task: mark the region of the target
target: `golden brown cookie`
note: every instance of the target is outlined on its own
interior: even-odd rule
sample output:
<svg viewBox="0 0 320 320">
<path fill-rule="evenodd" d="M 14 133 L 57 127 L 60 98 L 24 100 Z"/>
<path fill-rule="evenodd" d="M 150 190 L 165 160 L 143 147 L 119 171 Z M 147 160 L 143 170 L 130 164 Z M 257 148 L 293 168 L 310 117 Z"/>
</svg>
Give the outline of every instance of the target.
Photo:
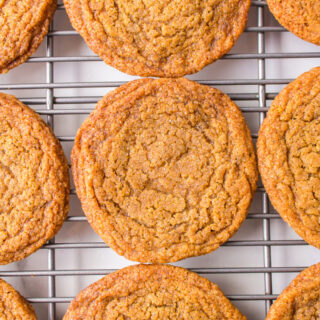
<svg viewBox="0 0 320 320">
<path fill-rule="evenodd" d="M 196 72 L 218 59 L 230 50 L 245 28 L 250 6 L 250 0 L 204 0 L 198 1 L 190 0 L 64 0 L 67 12 L 73 26 L 85 40 L 90 48 L 96 53 L 108 64 L 128 74 L 143 76 L 176 77 Z"/>
<path fill-rule="evenodd" d="M 10 285 L 6 282 L 0 278 L 0 320 L 36 320 L 37 318 L 34 311 L 33 307 Z"/>
<path fill-rule="evenodd" d="M 62 225 L 68 213 L 69 187 L 68 166 L 61 146 L 51 130 L 35 112 L 12 96 L 0 93 L 0 213 L 0 264 L 5 264 L 22 259 L 39 249 L 43 244 L 55 235 Z"/>
<path fill-rule="evenodd" d="M 185 269 L 168 265 L 134 265 L 108 275 L 81 291 L 71 303 L 63 320 L 77 320 L 102 319 L 106 320 L 117 319 L 161 320 L 174 319 L 182 319 L 186 320 L 197 319 L 220 320 L 243 320 L 247 318 L 226 298 L 217 285 L 202 277 Z"/>
<path fill-rule="evenodd" d="M 267 116 L 260 129 L 258 141 L 258 152 L 259 168 L 263 183 L 273 205 L 287 223 L 305 240 L 312 245 L 320 248 L 320 223 L 319 219 L 320 213 L 320 67 L 317 67 L 299 77 L 280 92 L 273 102 Z"/>
<path fill-rule="evenodd" d="M 256 187 L 257 173 L 254 149 L 249 131 L 241 112 L 228 96 L 218 90 L 184 79 L 142 79 L 129 83 L 106 95 L 98 104 L 95 110 L 83 124 L 77 134 L 72 154 L 72 170 L 77 192 L 89 221 L 95 230 L 110 247 L 128 259 L 143 262 L 156 262 L 160 263 L 179 260 L 187 257 L 205 254 L 217 248 L 236 232 L 245 218 Z"/>
<path fill-rule="evenodd" d="M 24 62 L 36 51 L 48 31 L 49 25 L 56 9 L 57 4 L 57 0 L 0 0 L 0 73 L 4 73 Z"/>
<path fill-rule="evenodd" d="M 270 10 L 281 25 L 282 25 L 291 32 L 302 39 L 311 42 L 315 44 L 320 45 L 320 0 L 267 0 L 268 5 Z"/>
<path fill-rule="evenodd" d="M 308 268 L 301 272 L 279 296 L 270 309 L 266 318 L 266 320 L 312 320 L 319 319 L 320 313 L 320 264 L 316 264 Z"/>
</svg>

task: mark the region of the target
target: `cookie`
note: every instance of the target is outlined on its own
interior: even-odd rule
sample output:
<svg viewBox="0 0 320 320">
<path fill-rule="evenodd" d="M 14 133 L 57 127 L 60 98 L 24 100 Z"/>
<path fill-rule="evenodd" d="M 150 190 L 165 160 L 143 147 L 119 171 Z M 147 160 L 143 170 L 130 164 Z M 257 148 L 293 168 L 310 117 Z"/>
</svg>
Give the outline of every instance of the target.
<svg viewBox="0 0 320 320">
<path fill-rule="evenodd" d="M 274 207 L 285 221 L 294 229 L 297 234 L 310 244 L 320 248 L 320 224 L 319 220 L 320 210 L 320 67 L 317 67 L 299 77 L 280 92 L 273 102 L 259 132 L 258 143 L 258 158 L 259 168 L 264 186 Z"/>
<path fill-rule="evenodd" d="M 34 311 L 33 307 L 10 285 L 6 282 L 0 278 L 0 318 L 3 320 L 16 320 L 20 319 L 27 320 L 36 320 L 37 318 Z"/>
<path fill-rule="evenodd" d="M 121 255 L 134 261 L 163 263 L 208 253 L 217 248 L 234 234 L 245 219 L 256 187 L 257 173 L 255 154 L 251 136 L 241 112 L 228 96 L 218 90 L 184 79 L 141 79 L 129 83 L 106 95 L 97 105 L 94 111 L 81 127 L 77 134 L 71 157 L 73 176 L 77 192 L 88 220 L 96 231 L 108 245 Z"/>
<path fill-rule="evenodd" d="M 268 5 L 270 10 L 281 25 L 282 25 L 291 32 L 302 39 L 308 41 L 317 45 L 320 45 L 320 4 L 319 0 L 267 0 Z"/>
<path fill-rule="evenodd" d="M 53 17 L 57 4 L 56 0 L 0 0 L 0 73 L 4 73 L 26 61 L 38 48 L 48 31 L 49 25 Z"/>
<path fill-rule="evenodd" d="M 320 314 L 320 264 L 316 264 L 308 268 L 301 272 L 279 296 L 270 309 L 266 318 L 266 320 L 309 320 L 318 319 Z"/>
<path fill-rule="evenodd" d="M 108 275 L 81 291 L 71 303 L 63 320 L 114 319 L 134 319 L 145 320 L 152 319 L 156 320 L 165 319 L 208 319 L 243 320 L 247 318 L 226 298 L 217 285 L 202 277 L 185 269 L 168 265 L 134 265 Z"/>
<path fill-rule="evenodd" d="M 119 0 L 115 1 L 111 0 L 64 0 L 67 12 L 73 26 L 85 40 L 90 48 L 108 64 L 121 71 L 132 75 L 166 77 L 176 77 L 197 72 L 209 64 L 221 57 L 230 50 L 245 28 L 250 6 L 250 0 L 204 0 L 200 1 L 188 0 Z"/>
<path fill-rule="evenodd" d="M 68 213 L 69 187 L 68 165 L 61 146 L 51 130 L 35 112 L 12 96 L 0 93 L 0 213 L 0 264 L 5 264 L 22 259 L 29 255 L 38 249 L 57 233 L 64 221 Z"/>
</svg>

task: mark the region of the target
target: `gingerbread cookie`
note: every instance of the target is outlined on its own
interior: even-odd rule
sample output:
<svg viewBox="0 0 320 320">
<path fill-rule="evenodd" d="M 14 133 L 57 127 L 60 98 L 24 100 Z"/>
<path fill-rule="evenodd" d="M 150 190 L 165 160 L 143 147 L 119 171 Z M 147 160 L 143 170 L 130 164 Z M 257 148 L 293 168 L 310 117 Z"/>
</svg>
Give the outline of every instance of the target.
<svg viewBox="0 0 320 320">
<path fill-rule="evenodd" d="M 320 4 L 319 0 L 267 0 L 268 5 L 271 11 L 280 24 L 282 25 L 291 32 L 302 39 L 311 42 L 315 44 L 320 45 Z"/>
<path fill-rule="evenodd" d="M 119 0 L 115 1 L 77 0 L 63 0 L 73 27 L 78 31 L 85 40 L 90 48 L 96 53 L 108 64 L 128 74 L 143 76 L 176 77 L 196 72 L 218 59 L 230 50 L 245 28 L 250 6 L 250 0 L 204 0 L 200 1 L 188 0 L 143 0 Z"/>
<path fill-rule="evenodd" d="M 0 318 L 3 320 L 16 320 L 20 319 L 25 320 L 37 320 L 33 307 L 29 303 L 10 285 L 6 282 L 0 278 Z"/>
<path fill-rule="evenodd" d="M 95 110 L 83 124 L 77 134 L 71 158 L 74 181 L 84 211 L 94 229 L 109 246 L 128 259 L 143 262 L 167 262 L 208 253 L 217 248 L 235 233 L 245 219 L 256 188 L 257 174 L 255 154 L 250 132 L 240 111 L 228 96 L 218 90 L 184 79 L 143 79 L 129 83 L 106 95 L 98 104 Z"/>
<path fill-rule="evenodd" d="M 301 272 L 279 296 L 270 309 L 266 318 L 266 320 L 311 320 L 319 318 L 320 312 L 320 264 L 316 264 L 308 268 Z"/>
<path fill-rule="evenodd" d="M 194 319 L 223 320 L 243 320 L 247 318 L 226 298 L 217 285 L 202 277 L 185 269 L 168 265 L 134 265 L 108 275 L 80 292 L 76 298 L 72 301 L 63 320 L 114 319 L 137 319 L 142 320 L 179 319 L 190 320 Z"/>
<path fill-rule="evenodd" d="M 57 4 L 56 0 L 0 0 L 0 73 L 4 73 L 24 62 L 36 51 L 48 31 L 49 25 L 53 17 Z"/>
<path fill-rule="evenodd" d="M 280 92 L 273 102 L 267 116 L 259 132 L 258 145 L 258 156 L 259 168 L 263 183 L 273 205 L 282 217 L 305 241 L 314 246 L 320 248 L 320 224 L 319 220 L 320 210 L 320 67 L 317 67 L 299 77 Z"/>
<path fill-rule="evenodd" d="M 34 252 L 55 235 L 62 225 L 68 213 L 69 187 L 68 165 L 61 146 L 51 130 L 35 112 L 12 96 L 0 93 L 0 179 L 1 183 L 0 188 L 0 264 L 5 264 L 22 259 Z"/>
</svg>

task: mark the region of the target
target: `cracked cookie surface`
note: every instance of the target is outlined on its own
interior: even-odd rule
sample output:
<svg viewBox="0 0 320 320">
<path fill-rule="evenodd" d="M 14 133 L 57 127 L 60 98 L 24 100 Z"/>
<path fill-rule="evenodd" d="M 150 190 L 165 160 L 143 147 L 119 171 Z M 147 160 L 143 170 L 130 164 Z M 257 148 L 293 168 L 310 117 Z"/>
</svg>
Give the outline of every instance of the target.
<svg viewBox="0 0 320 320">
<path fill-rule="evenodd" d="M 37 318 L 34 311 L 33 307 L 10 285 L 6 282 L 0 278 L 0 316 L 1 320 L 36 320 Z"/>
<path fill-rule="evenodd" d="M 56 9 L 57 4 L 56 0 L 0 0 L 0 73 L 4 73 L 24 62 L 36 51 L 48 31 L 49 25 Z"/>
<path fill-rule="evenodd" d="M 69 190 L 69 183 L 68 166 L 61 146 L 51 130 L 42 120 L 39 115 L 12 96 L 0 93 L 0 179 L 1 183 L 0 190 L 0 264 L 5 264 L 22 259 L 38 249 L 57 233 L 65 219 L 68 212 Z"/>
<path fill-rule="evenodd" d="M 316 264 L 306 269 L 299 274 L 279 296 L 270 309 L 265 320 L 312 320 L 320 318 L 320 264 Z"/>
<path fill-rule="evenodd" d="M 144 79 L 131 82 L 106 95 L 98 104 L 93 112 L 78 131 L 71 157 L 73 175 L 78 195 L 89 221 L 95 230 L 110 247 L 128 259 L 143 262 L 167 262 L 207 253 L 217 248 L 236 232 L 245 218 L 256 187 L 257 173 L 254 149 L 249 131 L 240 110 L 227 96 L 218 90 L 184 79 Z"/>
<path fill-rule="evenodd" d="M 230 50 L 246 26 L 248 13 L 250 6 L 250 0 L 145 0 L 64 0 L 67 12 L 73 26 L 85 40 L 90 48 L 96 53 L 108 64 L 122 71 L 133 75 L 167 77 L 176 77 L 197 72 L 207 65 L 218 59 Z"/>
<path fill-rule="evenodd" d="M 303 74 L 281 91 L 272 104 L 267 116 L 260 129 L 258 141 L 258 152 L 259 168 L 265 188 L 273 205 L 287 223 L 306 241 L 312 245 L 320 248 L 320 117 L 320 66 Z"/>
<path fill-rule="evenodd" d="M 81 291 L 71 303 L 63 320 L 120 319 L 158 320 L 165 319 L 182 319 L 189 320 L 193 319 L 214 320 L 242 320 L 246 319 L 240 312 L 222 293 L 218 286 L 192 272 L 182 268 L 168 265 L 134 265 L 108 275 Z"/>
<path fill-rule="evenodd" d="M 311 42 L 315 44 L 320 45 L 320 4 L 319 0 L 267 0 L 268 5 L 270 10 L 281 25 L 282 25 L 291 32 L 302 39 Z"/>
</svg>

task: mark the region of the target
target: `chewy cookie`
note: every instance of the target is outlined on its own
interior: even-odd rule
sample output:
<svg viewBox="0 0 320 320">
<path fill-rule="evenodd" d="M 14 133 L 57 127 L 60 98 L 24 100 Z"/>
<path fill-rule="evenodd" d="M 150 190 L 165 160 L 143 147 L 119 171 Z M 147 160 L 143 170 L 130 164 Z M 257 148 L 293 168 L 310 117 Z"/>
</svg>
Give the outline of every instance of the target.
<svg viewBox="0 0 320 320">
<path fill-rule="evenodd" d="M 202 277 L 185 269 L 168 265 L 134 265 L 108 275 L 81 291 L 71 303 L 63 320 L 114 319 L 137 319 L 142 320 L 155 319 L 182 319 L 187 320 L 191 319 L 234 320 L 246 319 L 234 305 L 226 298 L 217 285 Z"/>
<path fill-rule="evenodd" d="M 317 67 L 299 77 L 280 92 L 273 102 L 259 132 L 258 143 L 258 156 L 259 168 L 263 182 L 272 204 L 282 217 L 305 241 L 314 246 L 320 248 L 320 223 L 319 219 L 320 211 L 320 67 Z"/>
<path fill-rule="evenodd" d="M 199 1 L 189 0 L 89 0 L 63 0 L 73 27 L 78 31 L 85 40 L 90 48 L 96 53 L 108 64 L 128 74 L 143 76 L 176 77 L 196 72 L 218 59 L 230 50 L 245 28 L 251 0 L 203 0 Z"/>
<path fill-rule="evenodd" d="M 0 320 L 16 320 L 20 319 L 25 320 L 36 320 L 37 318 L 34 311 L 33 307 L 10 285 L 6 282 L 0 278 Z"/>
<path fill-rule="evenodd" d="M 218 90 L 184 79 L 141 79 L 129 83 L 106 95 L 98 104 L 95 110 L 83 124 L 77 134 L 71 158 L 73 175 L 78 195 L 88 219 L 95 230 L 110 247 L 127 258 L 135 261 L 160 263 L 179 260 L 187 257 L 205 254 L 217 248 L 236 232 L 245 218 L 256 187 L 257 175 L 255 154 L 251 136 L 241 112 L 228 96 Z"/>
<path fill-rule="evenodd" d="M 267 0 L 268 5 L 270 10 L 281 25 L 282 25 L 291 32 L 302 39 L 311 42 L 315 44 L 320 45 L 320 0 Z"/>
<path fill-rule="evenodd" d="M 316 264 L 308 268 L 301 272 L 279 296 L 270 309 L 266 318 L 266 320 L 310 320 L 318 319 L 320 314 L 320 264 Z"/>
<path fill-rule="evenodd" d="M 68 165 L 61 146 L 51 130 L 42 120 L 39 115 L 12 96 L 0 93 L 0 213 L 0 264 L 5 264 L 22 259 L 34 252 L 57 233 L 64 221 L 68 213 L 69 187 Z"/>
<path fill-rule="evenodd" d="M 48 31 L 49 25 L 56 9 L 57 4 L 56 0 L 0 0 L 0 73 L 4 73 L 24 62 L 34 53 L 41 43 Z"/>
</svg>

